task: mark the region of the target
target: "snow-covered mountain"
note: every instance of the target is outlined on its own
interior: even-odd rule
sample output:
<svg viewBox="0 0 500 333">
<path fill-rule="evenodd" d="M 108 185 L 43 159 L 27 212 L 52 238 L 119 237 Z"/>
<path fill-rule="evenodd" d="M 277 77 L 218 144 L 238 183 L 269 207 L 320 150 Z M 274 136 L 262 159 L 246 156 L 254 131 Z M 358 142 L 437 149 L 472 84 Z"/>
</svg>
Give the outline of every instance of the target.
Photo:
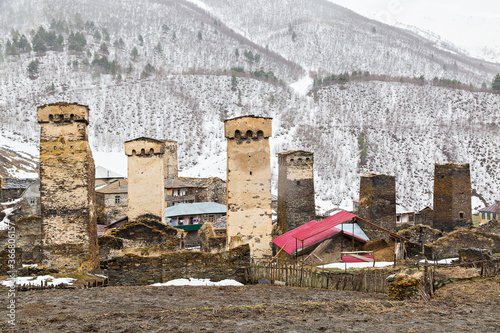
<svg viewBox="0 0 500 333">
<path fill-rule="evenodd" d="M 91 107 L 90 137 L 97 163 L 119 172 L 124 172 L 123 141 L 140 136 L 173 139 L 179 141 L 179 163 L 184 175 L 225 177 L 225 139 L 223 135 L 223 120 L 229 117 L 251 114 L 273 117 L 272 159 L 273 183 L 277 181 L 277 152 L 287 149 L 307 149 L 315 152 L 316 189 L 318 199 L 346 207 L 358 196 L 360 174 L 369 171 L 396 174 L 398 201 L 417 210 L 432 202 L 433 163 L 452 161 L 471 164 L 473 188 L 489 202 L 499 197 L 500 177 L 497 170 L 500 159 L 500 96 L 488 90 L 494 75 L 500 71 L 500 65 L 468 57 L 452 46 L 448 48 L 414 33 L 367 19 L 349 10 L 323 0 L 257 1 L 252 2 L 215 0 L 179 1 L 121 0 L 68 2 L 57 0 L 8 0 L 0 4 L 0 124 L 0 149 L 19 152 L 14 158 L 0 160 L 0 175 L 20 175 L 35 166 L 29 154 L 36 155 L 39 127 L 36 121 L 36 105 L 59 101 L 78 102 Z M 308 82 L 314 79 L 316 86 L 307 95 L 297 94 L 291 87 L 296 82 Z M 26 52 L 20 43 L 23 35 L 33 48 L 39 38 L 48 50 Z M 36 59 L 39 65 L 37 74 L 26 70 Z"/>
</svg>

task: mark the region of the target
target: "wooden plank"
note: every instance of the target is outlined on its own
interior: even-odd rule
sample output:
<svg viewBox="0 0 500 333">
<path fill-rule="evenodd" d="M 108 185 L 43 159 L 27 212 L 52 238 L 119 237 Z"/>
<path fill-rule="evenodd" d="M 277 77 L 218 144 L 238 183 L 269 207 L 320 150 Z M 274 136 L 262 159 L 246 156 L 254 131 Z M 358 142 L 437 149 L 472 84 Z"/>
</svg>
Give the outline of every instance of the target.
<svg viewBox="0 0 500 333">
<path fill-rule="evenodd" d="M 361 256 L 361 255 L 354 254 L 350 254 L 350 256 L 355 258 L 358 259 L 368 262 L 373 262 L 374 260 L 374 259 Z"/>
</svg>

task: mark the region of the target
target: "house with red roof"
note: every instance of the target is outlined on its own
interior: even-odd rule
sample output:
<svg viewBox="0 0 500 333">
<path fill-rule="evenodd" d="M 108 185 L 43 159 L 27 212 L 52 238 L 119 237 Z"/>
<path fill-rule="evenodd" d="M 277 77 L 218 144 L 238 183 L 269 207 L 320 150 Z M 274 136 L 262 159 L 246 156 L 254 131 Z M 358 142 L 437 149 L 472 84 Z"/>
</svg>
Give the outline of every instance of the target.
<svg viewBox="0 0 500 333">
<path fill-rule="evenodd" d="M 280 249 L 292 257 L 304 255 L 310 253 L 322 244 L 323 257 L 330 262 L 341 260 L 341 252 L 353 252 L 360 251 L 364 244 L 370 240 L 369 235 L 373 229 L 384 232 L 389 234 L 390 238 L 403 243 L 408 240 L 401 236 L 388 230 L 383 228 L 352 213 L 344 211 L 341 211 L 321 221 L 313 220 L 273 239 L 272 242 Z M 328 240 L 328 244 L 323 243 Z"/>
</svg>

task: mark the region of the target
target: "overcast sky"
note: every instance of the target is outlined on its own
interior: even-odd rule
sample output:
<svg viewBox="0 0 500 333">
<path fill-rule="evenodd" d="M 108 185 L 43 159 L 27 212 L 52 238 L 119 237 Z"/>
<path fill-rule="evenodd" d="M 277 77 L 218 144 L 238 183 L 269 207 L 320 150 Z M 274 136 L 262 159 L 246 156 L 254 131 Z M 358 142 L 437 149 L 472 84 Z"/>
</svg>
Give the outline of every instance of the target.
<svg viewBox="0 0 500 333">
<path fill-rule="evenodd" d="M 484 47 L 489 48 L 497 54 L 490 57 L 500 63 L 500 0 L 378 0 L 327 0 L 348 8 L 364 16 L 393 25 L 397 22 L 414 26 L 420 29 L 434 32 L 476 56 L 485 56 Z"/>
</svg>

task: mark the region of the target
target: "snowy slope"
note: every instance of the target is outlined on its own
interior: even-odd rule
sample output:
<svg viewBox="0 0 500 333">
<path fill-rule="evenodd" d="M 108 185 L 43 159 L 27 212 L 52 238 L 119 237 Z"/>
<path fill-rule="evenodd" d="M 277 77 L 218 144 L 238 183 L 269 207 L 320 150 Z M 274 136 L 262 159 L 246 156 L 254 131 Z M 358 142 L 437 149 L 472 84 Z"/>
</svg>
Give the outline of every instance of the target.
<svg viewBox="0 0 500 333">
<path fill-rule="evenodd" d="M 439 35 L 442 39 L 447 40 L 461 48 L 467 50 L 470 55 L 489 61 L 500 63 L 500 2 L 485 0 L 476 1 L 460 0 L 442 0 L 438 1 L 428 0 L 422 0 L 418 1 L 406 0 L 389 1 L 385 0 L 327 0 L 340 5 L 369 18 L 388 24 L 408 28 L 427 37 L 429 32 Z"/>
<path fill-rule="evenodd" d="M 276 153 L 286 149 L 304 149 L 314 151 L 317 198 L 347 208 L 359 192 L 359 175 L 367 171 L 385 172 L 397 175 L 397 200 L 409 208 L 418 209 L 432 202 L 433 164 L 449 161 L 471 164 L 473 188 L 490 202 L 499 196 L 500 178 L 497 169 L 500 159 L 500 95 L 475 89 L 484 81 L 489 82 L 499 66 L 437 48 L 433 42 L 405 31 L 369 20 L 326 1 L 258 1 L 261 11 L 255 14 L 244 1 L 200 0 L 193 2 L 160 0 L 156 1 L 108 0 L 96 8 L 93 1 L 66 2 L 53 0 L 10 0 L 0 5 L 0 42 L 3 46 L 12 39 L 11 28 L 29 36 L 41 23 L 49 30 L 51 20 L 65 19 L 68 30 L 60 31 L 66 39 L 70 30 L 83 31 L 87 40 L 86 52 L 52 51 L 37 55 L 33 52 L 4 57 L 0 64 L 0 152 L 9 159 L 0 161 L 0 173 L 20 176 L 27 172 L 35 174 L 39 128 L 36 122 L 36 106 L 59 101 L 78 102 L 90 106 L 90 140 L 96 164 L 126 175 L 126 163 L 122 142 L 140 136 L 178 140 L 181 176 L 225 176 L 226 143 L 223 133 L 223 120 L 230 117 L 251 114 L 273 117 L 273 137 L 271 141 L 273 189 L 276 193 L 277 169 Z M 392 82 L 383 82 L 375 77 L 312 89 L 308 96 L 312 79 L 306 73 L 309 69 L 325 76 L 345 71 L 362 70 L 393 76 Z M 119 61 L 121 72 L 106 73 L 91 64 L 104 41 L 95 39 L 96 29 L 103 34 L 106 28 L 110 36 L 107 59 Z M 399 80 L 399 75 L 454 78 L 477 87 L 467 90 L 434 86 L 429 81 Z M 34 58 L 41 61 L 38 79 L 29 79 L 26 68 Z M 147 77 L 141 75 L 148 62 L 157 70 Z M 260 59 L 251 61 L 244 53 L 260 54 Z M 138 48 L 139 58 L 131 59 L 131 49 Z M 162 46 L 162 53 L 154 52 L 159 42 Z M 113 46 L 120 37 L 125 45 Z M 268 74 L 272 70 L 277 80 Z"/>
</svg>

